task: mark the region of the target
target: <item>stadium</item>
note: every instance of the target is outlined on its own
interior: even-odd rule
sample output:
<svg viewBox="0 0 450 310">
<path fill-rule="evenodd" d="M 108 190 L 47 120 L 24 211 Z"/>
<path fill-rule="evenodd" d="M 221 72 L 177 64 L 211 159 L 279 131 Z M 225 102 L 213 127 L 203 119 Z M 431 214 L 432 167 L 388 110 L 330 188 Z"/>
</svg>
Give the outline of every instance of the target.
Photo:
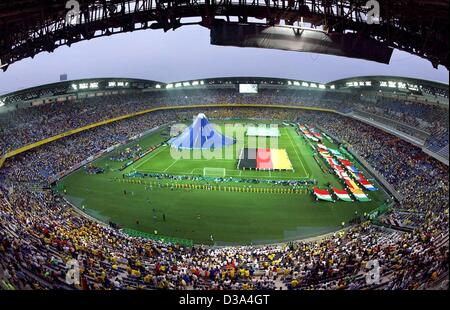
<svg viewBox="0 0 450 310">
<path fill-rule="evenodd" d="M 0 285 L 1 289 L 123 290 L 127 289 L 222 290 L 448 290 L 448 245 L 449 83 L 400 76 L 372 75 L 322 81 L 250 76 L 207 77 L 171 82 L 124 77 L 65 80 L 0 94 Z M 366 35 L 364 48 L 349 49 L 350 44 L 327 45 L 317 38 L 319 50 L 275 28 L 269 34 L 250 24 L 244 27 L 248 17 L 260 17 L 265 12 L 247 4 L 240 23 L 202 21 L 211 31 L 212 44 L 274 48 L 267 45 L 282 44 L 276 48 L 336 55 L 377 62 L 388 63 L 393 48 L 401 49 L 448 68 L 448 42 L 437 32 L 433 43 L 417 43 L 426 34 L 398 29 L 385 33 L 377 27 L 360 30 L 357 20 L 349 26 Z M 25 29 L 15 28 L 0 14 L 6 27 L 0 29 L 0 66 L 11 71 L 24 58 L 93 37 L 103 27 L 101 36 L 111 35 L 109 25 L 122 25 L 119 32 L 134 31 L 127 22 L 127 14 L 134 14 L 144 30 L 181 27 L 180 20 L 155 18 L 159 22 L 149 25 L 135 6 L 134 12 L 117 13 L 115 20 L 94 21 L 83 17 L 83 24 L 39 34 L 24 42 Z M 200 16 L 204 6 L 182 0 L 170 7 L 171 1 L 155 1 L 181 17 Z M 283 19 L 293 21 L 304 15 L 315 24 L 323 12 L 311 4 L 309 14 L 294 14 L 291 8 L 273 7 L 271 12 L 285 12 Z M 10 10 L 13 18 L 43 18 L 56 24 L 65 14 L 26 15 L 0 4 L 0 13 Z M 449 7 L 437 1 L 427 7 L 436 16 L 435 32 L 439 23 L 448 24 L 448 16 L 435 13 Z M 94 12 L 89 1 L 81 1 L 83 13 Z M 238 33 L 249 33 L 245 40 L 232 32 L 242 26 Z M 240 8 L 228 3 L 229 15 Z M 56 3 L 52 11 L 64 12 Z M 376 265 L 378 277 L 370 277 Z M 346 17 L 335 15 L 336 22 Z M 375 34 L 386 39 L 374 40 Z"/>
</svg>

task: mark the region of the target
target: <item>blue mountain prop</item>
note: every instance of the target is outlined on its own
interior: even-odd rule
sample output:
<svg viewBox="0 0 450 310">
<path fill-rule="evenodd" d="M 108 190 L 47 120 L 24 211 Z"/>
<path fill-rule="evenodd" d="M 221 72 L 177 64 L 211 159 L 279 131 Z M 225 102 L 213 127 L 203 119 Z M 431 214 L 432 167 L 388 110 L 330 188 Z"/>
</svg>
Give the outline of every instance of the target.
<svg viewBox="0 0 450 310">
<path fill-rule="evenodd" d="M 230 138 L 223 135 L 210 124 L 205 114 L 201 113 L 195 119 L 190 127 L 186 129 L 183 133 L 169 141 L 171 147 L 179 149 L 213 149 L 222 148 L 236 143 L 235 139 Z"/>
</svg>

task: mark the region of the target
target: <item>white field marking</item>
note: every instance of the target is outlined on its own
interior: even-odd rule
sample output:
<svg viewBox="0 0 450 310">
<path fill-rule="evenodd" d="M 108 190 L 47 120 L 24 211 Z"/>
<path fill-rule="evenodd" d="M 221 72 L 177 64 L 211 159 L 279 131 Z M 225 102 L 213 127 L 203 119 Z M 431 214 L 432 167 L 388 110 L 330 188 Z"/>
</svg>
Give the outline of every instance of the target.
<svg viewBox="0 0 450 310">
<path fill-rule="evenodd" d="M 288 129 L 287 132 L 288 130 L 287 135 L 288 136 L 291 142 L 291 144 L 294 148 L 294 150 L 302 166 L 304 172 L 306 173 L 308 179 L 309 177 L 309 175 L 306 170 L 302 160 L 299 155 L 296 149 L 297 147 L 294 143 L 290 134 L 290 132 Z"/>
<path fill-rule="evenodd" d="M 241 162 L 242 156 L 244 149 L 245 148 L 242 148 L 240 153 L 238 162 L 237 166 L 238 170 Z"/>
<path fill-rule="evenodd" d="M 171 164 L 164 170 L 163 169 L 163 173 L 166 172 L 179 161 L 179 160 L 180 159 L 176 160 Z"/>
<path fill-rule="evenodd" d="M 289 139 L 292 141 L 290 142 L 294 144 L 294 149 L 297 154 L 298 157 L 299 157 L 298 153 L 297 153 L 296 148 L 298 148 L 298 145 L 295 145 L 296 144 L 294 140 L 293 140 L 289 130 L 287 129 L 286 129 L 288 132 Z M 306 174 L 307 178 L 310 178 L 310 174 L 307 171 L 305 167 L 302 159 L 300 157 L 300 160 L 302 167 Z"/>
<path fill-rule="evenodd" d="M 138 165 L 134 166 L 133 164 L 131 167 L 137 170 L 140 167 L 146 163 L 151 159 L 155 157 L 160 153 L 166 148 L 166 146 L 162 146 L 161 148 L 152 154 L 149 155 L 147 159 L 146 157 L 142 162 L 138 163 Z"/>
</svg>

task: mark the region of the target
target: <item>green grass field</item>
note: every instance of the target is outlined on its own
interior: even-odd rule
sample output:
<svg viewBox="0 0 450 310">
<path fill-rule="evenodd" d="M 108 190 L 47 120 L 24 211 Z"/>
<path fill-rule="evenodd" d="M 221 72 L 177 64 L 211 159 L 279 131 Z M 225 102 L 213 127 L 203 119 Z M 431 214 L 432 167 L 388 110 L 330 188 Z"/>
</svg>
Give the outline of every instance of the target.
<svg viewBox="0 0 450 310">
<path fill-rule="evenodd" d="M 123 171 L 118 170 L 124 163 L 110 160 L 111 154 L 107 154 L 94 162 L 95 166 L 105 168 L 105 173 L 91 176 L 81 169 L 64 178 L 57 186 L 60 190 L 64 187 L 66 198 L 77 207 L 81 208 L 88 214 L 104 222 L 113 221 L 122 227 L 149 233 L 157 231 L 159 235 L 190 239 L 197 243 L 211 244 L 210 235 L 216 244 L 257 244 L 278 242 L 310 237 L 338 230 L 342 222 L 347 223 L 355 217 L 371 211 L 382 205 L 386 198 L 385 193 L 380 190 L 368 195 L 373 201 L 365 203 L 335 202 L 337 203 L 317 202 L 311 193 L 312 186 L 303 186 L 298 194 L 279 193 L 231 192 L 220 190 L 174 188 L 173 184 L 205 185 L 240 188 L 268 188 L 273 191 L 287 188 L 281 185 L 251 183 L 253 179 L 276 180 L 301 180 L 316 179 L 319 187 L 324 188 L 330 183 L 339 188 L 344 188 L 336 176 L 321 170 L 327 167 L 324 161 L 317 163 L 313 158 L 313 151 L 306 140 L 297 134 L 295 127 L 280 125 L 281 136 L 278 142 L 278 148 L 286 149 L 295 170 L 287 172 L 251 171 L 238 170 L 237 165 L 239 150 L 235 150 L 233 159 L 172 159 L 170 146 L 163 146 L 137 161 Z M 149 177 L 124 180 L 122 175 L 133 172 L 146 173 L 160 173 L 184 176 L 202 176 L 204 167 L 213 168 L 225 168 L 226 177 L 232 177 L 233 181 L 217 183 L 212 180 L 187 180 L 177 181 Z M 112 154 L 138 143 L 143 149 L 158 144 L 167 139 L 170 128 L 163 128 L 116 150 Z M 326 146 L 337 148 L 337 146 L 327 141 Z M 243 145 L 248 145 L 249 140 L 244 137 Z M 217 126 L 223 127 L 223 122 L 216 122 Z M 247 181 L 236 182 L 236 178 Z"/>
<path fill-rule="evenodd" d="M 259 171 L 245 171 L 237 169 L 237 162 L 241 148 L 238 146 L 230 146 L 219 151 L 221 159 L 204 159 L 200 151 L 186 151 L 187 159 L 173 159 L 171 155 L 171 148 L 168 146 L 163 146 L 146 158 L 137 162 L 127 170 L 129 171 L 134 170 L 141 172 L 153 172 L 174 174 L 181 175 L 203 175 L 203 168 L 221 168 L 226 169 L 225 177 L 260 178 L 287 180 L 308 179 L 311 175 L 311 171 L 308 166 L 303 163 L 306 161 L 300 150 L 302 146 L 297 134 L 294 128 L 286 127 L 280 129 L 282 136 L 278 139 L 277 148 L 286 149 L 288 153 L 295 170 L 293 172 Z M 276 147 L 270 143 L 270 139 L 263 138 L 255 142 L 257 146 Z M 242 135 L 244 138 L 244 145 L 249 146 L 248 136 Z M 234 156 L 230 159 L 226 159 L 226 152 Z M 221 129 L 224 133 L 224 125 L 218 125 Z M 242 132 L 245 133 L 245 128 Z"/>
</svg>

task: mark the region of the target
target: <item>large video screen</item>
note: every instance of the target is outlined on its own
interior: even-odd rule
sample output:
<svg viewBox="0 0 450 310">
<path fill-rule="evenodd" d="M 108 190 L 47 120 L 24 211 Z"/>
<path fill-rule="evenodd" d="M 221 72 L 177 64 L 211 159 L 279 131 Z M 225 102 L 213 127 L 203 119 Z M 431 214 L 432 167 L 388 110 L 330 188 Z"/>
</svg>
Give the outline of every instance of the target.
<svg viewBox="0 0 450 310">
<path fill-rule="evenodd" d="M 258 92 L 258 85 L 256 84 L 240 84 L 239 87 L 239 92 L 245 94 L 257 94 Z"/>
</svg>

